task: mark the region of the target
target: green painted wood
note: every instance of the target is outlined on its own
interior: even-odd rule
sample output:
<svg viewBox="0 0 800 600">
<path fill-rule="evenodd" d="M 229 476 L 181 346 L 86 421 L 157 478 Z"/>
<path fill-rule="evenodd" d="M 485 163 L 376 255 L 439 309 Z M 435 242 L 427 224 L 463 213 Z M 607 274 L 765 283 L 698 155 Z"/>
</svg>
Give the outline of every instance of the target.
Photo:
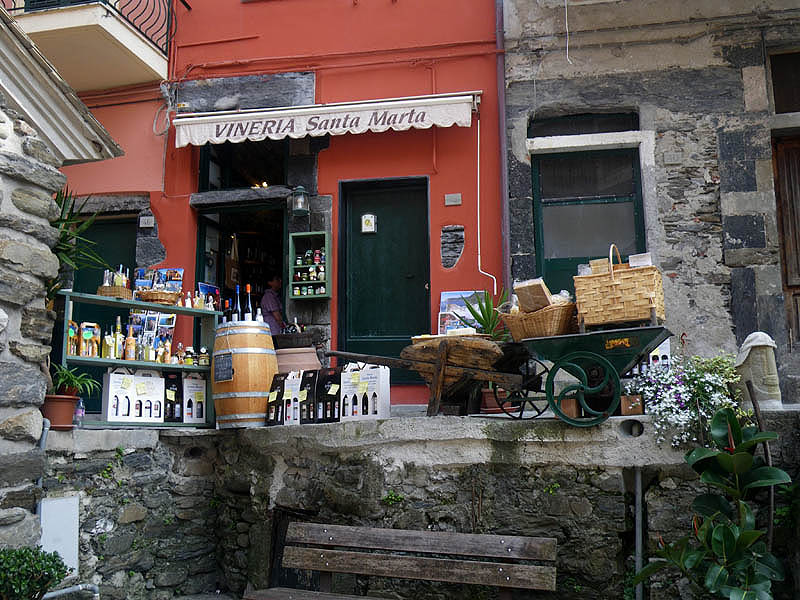
<svg viewBox="0 0 800 600">
<path fill-rule="evenodd" d="M 413 180 L 348 184 L 343 187 L 343 204 L 341 230 L 343 251 L 340 260 L 339 312 L 341 328 L 340 349 L 350 352 L 397 357 L 413 335 L 430 332 L 429 246 L 427 183 L 423 180 Z M 364 213 L 376 215 L 377 233 L 361 233 L 361 217 Z M 398 370 L 392 372 L 392 383 L 422 381 L 417 374 Z"/>
</svg>

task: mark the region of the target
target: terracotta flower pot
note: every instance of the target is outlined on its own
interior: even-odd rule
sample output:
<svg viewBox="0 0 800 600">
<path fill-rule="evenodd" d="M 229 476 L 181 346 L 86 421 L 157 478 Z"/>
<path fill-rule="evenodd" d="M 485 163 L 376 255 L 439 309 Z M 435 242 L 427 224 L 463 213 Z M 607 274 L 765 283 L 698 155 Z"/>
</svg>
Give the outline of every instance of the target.
<svg viewBox="0 0 800 600">
<path fill-rule="evenodd" d="M 581 408 L 576 398 L 563 398 L 560 407 L 562 412 L 567 416 L 571 418 L 577 418 L 581 416 Z"/>
<path fill-rule="evenodd" d="M 628 396 L 624 395 L 620 397 L 620 412 L 623 416 L 644 414 L 643 399 L 641 395 L 630 395 Z"/>
<path fill-rule="evenodd" d="M 44 417 L 50 420 L 51 425 L 51 429 L 61 431 L 69 431 L 73 429 L 72 423 L 75 407 L 79 399 L 78 396 L 53 394 L 51 395 L 46 395 L 41 410 Z"/>
<path fill-rule="evenodd" d="M 503 412 L 496 399 L 504 400 L 507 396 L 507 390 L 497 390 L 497 399 L 492 389 L 486 388 L 481 389 L 482 399 L 480 412 L 483 414 L 495 414 Z"/>
</svg>

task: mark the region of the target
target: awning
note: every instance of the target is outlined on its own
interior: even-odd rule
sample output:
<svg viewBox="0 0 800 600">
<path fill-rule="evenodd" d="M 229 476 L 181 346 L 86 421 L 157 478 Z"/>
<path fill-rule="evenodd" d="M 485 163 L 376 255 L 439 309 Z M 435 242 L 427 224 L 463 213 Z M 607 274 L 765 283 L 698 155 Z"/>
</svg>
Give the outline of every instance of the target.
<svg viewBox="0 0 800 600">
<path fill-rule="evenodd" d="M 412 128 L 425 129 L 432 127 L 471 126 L 472 111 L 477 110 L 481 91 L 467 92 L 365 101 L 251 110 L 180 114 L 172 120 L 176 128 L 176 148 L 190 144 L 198 146 L 210 143 L 274 140 L 311 136 L 357 134 L 369 131 L 382 132 L 389 130 L 404 131 Z"/>
</svg>

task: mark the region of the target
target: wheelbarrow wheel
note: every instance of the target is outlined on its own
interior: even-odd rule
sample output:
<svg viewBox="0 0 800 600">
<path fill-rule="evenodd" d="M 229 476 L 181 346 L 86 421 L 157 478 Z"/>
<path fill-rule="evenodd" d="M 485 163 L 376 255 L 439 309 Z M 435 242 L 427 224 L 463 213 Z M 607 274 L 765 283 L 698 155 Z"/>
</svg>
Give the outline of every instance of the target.
<svg viewBox="0 0 800 600">
<path fill-rule="evenodd" d="M 578 427 L 589 427 L 602 423 L 612 415 L 619 405 L 620 399 L 620 382 L 619 375 L 614 366 L 604 357 L 591 352 L 580 351 L 571 353 L 555 361 L 548 374 L 545 387 L 548 403 L 554 414 L 563 421 Z M 560 381 L 560 388 L 556 394 L 556 380 L 560 371 L 565 381 Z"/>
<path fill-rule="evenodd" d="M 492 388 L 496 402 L 501 411 L 508 416 L 515 419 L 532 419 L 538 417 L 548 409 L 548 400 L 542 386 L 549 369 L 542 361 L 531 357 L 520 367 L 520 371 L 523 376 L 522 390 L 507 391 L 494 385 Z"/>
</svg>

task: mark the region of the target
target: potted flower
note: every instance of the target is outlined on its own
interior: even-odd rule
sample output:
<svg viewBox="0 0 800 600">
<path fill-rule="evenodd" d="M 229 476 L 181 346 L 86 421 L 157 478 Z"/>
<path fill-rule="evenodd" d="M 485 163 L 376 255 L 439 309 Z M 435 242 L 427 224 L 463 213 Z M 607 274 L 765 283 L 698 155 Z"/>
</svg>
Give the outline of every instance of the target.
<svg viewBox="0 0 800 600">
<path fill-rule="evenodd" d="M 71 571 L 64 563 L 61 557 L 55 552 L 48 553 L 39 548 L 0 548 L 0 600 L 39 600 L 53 587 L 59 584 Z"/>
<path fill-rule="evenodd" d="M 71 368 L 61 365 L 55 365 L 52 370 L 52 393 L 46 394 L 42 408 L 43 415 L 50 420 L 52 430 L 72 430 L 72 419 L 76 405 L 81 394 L 89 394 L 100 389 L 100 384 L 87 373 L 79 373 L 77 368 Z"/>
<path fill-rule="evenodd" d="M 711 358 L 692 356 L 674 361 L 670 368 L 656 367 L 632 379 L 626 386 L 627 395 L 639 393 L 653 420 L 657 442 L 662 443 L 668 439 L 673 448 L 697 442 L 705 446 L 709 438 L 709 423 L 713 415 L 722 408 L 736 409 L 737 399 L 730 395 L 729 389 L 738 382 L 739 377 L 735 370 L 733 356 L 721 354 Z"/>
</svg>

